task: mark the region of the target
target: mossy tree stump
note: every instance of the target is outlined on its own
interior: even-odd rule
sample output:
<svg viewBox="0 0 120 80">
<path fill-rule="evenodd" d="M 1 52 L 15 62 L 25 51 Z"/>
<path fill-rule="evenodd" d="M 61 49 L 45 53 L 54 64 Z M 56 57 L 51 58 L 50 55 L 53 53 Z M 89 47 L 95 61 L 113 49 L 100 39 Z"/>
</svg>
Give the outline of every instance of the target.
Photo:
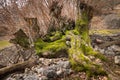
<svg viewBox="0 0 120 80">
<path fill-rule="evenodd" d="M 69 35 L 71 38 L 71 48 L 69 50 L 69 55 L 70 61 L 72 65 L 73 69 L 75 69 L 77 71 L 84 71 L 88 73 L 88 75 L 99 74 L 106 74 L 101 64 L 98 64 L 100 63 L 95 61 L 97 60 L 101 60 L 99 61 L 105 60 L 105 57 L 101 54 L 93 50 L 93 48 L 92 48 L 90 39 L 89 34 L 89 23 L 92 18 L 93 14 L 93 10 L 94 11 L 92 7 L 84 3 L 80 3 L 79 5 L 78 3 L 78 17 L 76 21 L 76 23 L 75 30 L 71 32 L 71 31 L 66 34 Z"/>
<path fill-rule="evenodd" d="M 76 70 L 77 71 L 83 71 L 87 72 L 89 76 L 95 74 L 95 75 L 99 74 L 103 74 L 105 75 L 106 73 L 103 68 L 101 64 L 100 65 L 101 61 L 106 59 L 105 58 L 102 54 L 101 54 L 93 50 L 92 46 L 91 45 L 89 34 L 89 23 L 92 18 L 93 14 L 93 10 L 94 11 L 92 7 L 84 3 L 80 3 L 79 5 L 79 2 L 77 6 L 78 12 L 78 19 L 77 17 L 75 28 L 71 30 L 66 30 L 65 34 L 63 34 L 57 35 L 57 39 L 56 40 L 56 35 L 48 36 L 48 41 L 44 41 L 42 38 L 39 42 L 38 40 L 35 44 L 36 46 L 36 51 L 41 54 L 41 52 L 44 53 L 42 52 L 48 51 L 57 52 L 61 50 L 62 49 L 66 49 L 68 53 L 70 62 L 71 62 L 72 68 Z M 67 42 L 66 38 L 69 38 L 69 44 L 70 42 L 69 46 L 65 43 Z M 52 40 L 50 39 L 55 38 Z M 99 60 L 100 62 L 98 62 Z M 55 32 L 56 34 L 56 31 Z"/>
</svg>

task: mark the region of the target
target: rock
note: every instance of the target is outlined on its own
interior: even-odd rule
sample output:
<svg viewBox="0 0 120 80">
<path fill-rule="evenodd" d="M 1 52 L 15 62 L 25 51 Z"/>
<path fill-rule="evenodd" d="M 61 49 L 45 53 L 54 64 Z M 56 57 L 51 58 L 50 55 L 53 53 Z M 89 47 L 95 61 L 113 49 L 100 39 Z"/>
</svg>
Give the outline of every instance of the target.
<svg viewBox="0 0 120 80">
<path fill-rule="evenodd" d="M 97 39 L 94 41 L 98 44 L 100 44 L 104 42 L 100 39 Z"/>
<path fill-rule="evenodd" d="M 46 70 L 43 68 L 39 68 L 41 69 L 36 69 L 37 73 L 42 74 L 44 74 L 42 73 Z"/>
<path fill-rule="evenodd" d="M 4 79 L 7 80 L 17 80 L 12 78 L 6 78 L 8 79 Z"/>
<path fill-rule="evenodd" d="M 104 21 L 105 21 L 107 26 L 109 27 L 107 28 L 111 28 L 114 29 L 112 28 L 116 29 L 120 28 L 120 17 L 118 15 L 114 14 L 110 14 L 106 16 L 105 15 Z"/>
<path fill-rule="evenodd" d="M 114 51 L 119 52 L 120 52 L 120 47 L 116 45 L 112 45 L 111 47 Z"/>
<path fill-rule="evenodd" d="M 71 74 L 72 70 L 70 69 L 60 69 L 60 70 L 56 72 L 58 77 L 61 77 Z"/>
<path fill-rule="evenodd" d="M 105 50 L 105 54 L 110 55 L 115 55 L 115 52 L 111 49 L 113 48 L 109 47 Z"/>
<path fill-rule="evenodd" d="M 25 80 L 39 80 L 39 78 L 33 75 L 28 75 L 28 76 L 23 79 Z"/>
<path fill-rule="evenodd" d="M 105 53 L 105 54 L 110 55 L 119 55 L 120 53 L 120 47 L 116 45 L 113 45 L 107 48 L 108 49 L 103 50 Z M 100 52 L 102 52 L 102 49 L 100 50 L 99 48 Z"/>
<path fill-rule="evenodd" d="M 43 76 L 38 79 L 40 80 L 47 80 L 49 79 L 45 76 Z"/>
<path fill-rule="evenodd" d="M 120 55 L 116 56 L 115 55 L 114 60 L 115 64 L 119 64 L 120 66 Z"/>
<path fill-rule="evenodd" d="M 63 74 L 63 70 L 61 68 L 60 70 L 56 72 L 57 76 L 61 77 Z"/>
<path fill-rule="evenodd" d="M 14 74 L 16 75 L 11 75 L 4 79 L 5 80 L 24 80 L 23 76 L 25 75 L 22 74 Z M 1 78 L 1 80 L 2 80 L 2 79 Z"/>
<path fill-rule="evenodd" d="M 56 72 L 57 70 L 57 66 L 55 65 L 51 65 L 53 66 L 48 66 L 50 67 L 46 68 L 43 74 L 48 78 L 56 78 L 57 76 Z"/>
<path fill-rule="evenodd" d="M 72 70 L 70 68 L 71 66 L 69 61 L 67 60 L 69 59 L 64 58 L 50 59 L 44 58 L 40 58 L 39 60 L 40 64 L 35 66 L 31 68 L 26 68 L 24 73 L 20 73 L 23 75 L 21 77 L 20 74 L 16 75 L 18 74 L 11 75 L 15 77 L 11 77 L 11 79 L 10 78 L 10 77 L 6 79 L 12 80 L 17 80 L 15 79 L 20 80 L 56 80 L 58 78 L 62 78 L 67 75 L 71 74 Z"/>
<path fill-rule="evenodd" d="M 47 52 L 42 53 L 42 56 L 47 57 L 51 56 L 49 55 L 54 55 L 54 53 L 49 51 Z"/>
<path fill-rule="evenodd" d="M 64 71 L 64 75 L 68 75 L 72 73 L 72 70 L 70 69 L 65 69 Z"/>
<path fill-rule="evenodd" d="M 26 67 L 25 72 L 27 75 L 30 71 L 30 69 L 28 68 L 27 69 Z"/>
<path fill-rule="evenodd" d="M 18 74 L 17 75 L 15 78 L 17 80 L 23 80 L 24 79 L 23 76 L 24 75 Z"/>
<path fill-rule="evenodd" d="M 99 49 L 99 52 L 103 54 L 105 53 L 105 49 Z"/>
<path fill-rule="evenodd" d="M 52 65 L 48 67 L 47 70 L 52 70 L 57 71 L 58 65 Z"/>
<path fill-rule="evenodd" d="M 64 69 L 69 69 L 71 66 L 69 61 L 59 61 L 57 64 L 61 67 L 66 68 Z"/>
<path fill-rule="evenodd" d="M 70 41 L 66 41 L 66 45 L 68 46 L 72 46 L 71 45 Z"/>
<path fill-rule="evenodd" d="M 17 47 L 14 45 L 11 46 L 0 51 L 0 65 L 4 66 L 8 66 L 13 64 L 14 63 L 18 62 L 18 56 L 19 56 Z"/>
<path fill-rule="evenodd" d="M 96 45 L 92 46 L 94 47 L 94 51 L 95 49 L 96 51 L 100 48 Z"/>
<path fill-rule="evenodd" d="M 41 74 L 42 76 L 46 76 L 48 78 L 56 78 L 56 74 L 57 76 L 56 72 L 57 68 L 56 66 L 49 66 L 45 68 L 36 69 L 37 73 Z"/>
<path fill-rule="evenodd" d="M 53 70 L 46 70 L 44 73 L 44 74 L 46 77 L 51 79 L 52 77 L 52 79 L 57 77 L 57 75 L 55 71 Z"/>
</svg>

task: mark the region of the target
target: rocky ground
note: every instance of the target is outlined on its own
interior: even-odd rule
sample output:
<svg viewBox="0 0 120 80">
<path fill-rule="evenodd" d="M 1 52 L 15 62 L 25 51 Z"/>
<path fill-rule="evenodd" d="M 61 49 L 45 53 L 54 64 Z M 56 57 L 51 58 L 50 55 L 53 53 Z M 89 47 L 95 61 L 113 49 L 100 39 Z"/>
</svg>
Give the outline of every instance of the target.
<svg viewBox="0 0 120 80">
<path fill-rule="evenodd" d="M 107 72 L 108 70 L 108 73 L 109 77 L 113 80 L 119 80 L 120 79 L 119 75 L 120 77 L 120 34 L 116 34 L 107 36 L 96 35 L 92 35 L 93 45 L 94 49 L 98 51 L 104 55 L 105 55 L 108 60 L 105 64 L 104 62 L 104 66 L 106 70 Z"/>
<path fill-rule="evenodd" d="M 37 64 L 31 67 L 32 68 L 27 68 L 24 70 L 14 72 L 9 74 L 5 76 L 2 76 L 0 80 L 87 80 L 87 76 L 85 72 L 76 72 L 71 69 L 71 66 L 69 61 L 66 55 L 65 56 L 63 55 L 62 57 L 58 56 L 55 58 L 50 58 L 52 59 L 47 58 L 43 58 L 39 57 L 36 55 L 34 55 L 34 50 L 35 49 L 31 50 L 32 49 L 24 51 L 22 49 L 20 50 L 19 51 L 20 47 L 16 47 L 15 45 L 10 46 L 12 47 L 6 48 L 0 51 L 0 67 L 2 68 L 6 66 L 9 66 L 15 64 L 19 62 L 23 62 L 29 59 L 29 58 L 33 59 L 36 58 L 37 60 Z M 92 44 L 95 50 L 100 52 L 106 56 L 108 60 L 106 63 L 103 63 L 106 71 L 108 72 L 109 77 L 113 80 L 119 80 L 120 78 L 120 58 L 120 34 L 116 34 L 107 36 L 103 35 L 102 35 L 95 34 L 91 36 L 92 42 Z M 107 80 L 109 79 L 105 76 L 93 76 L 89 79 L 92 80 Z M 20 51 L 22 52 L 19 52 Z"/>
</svg>

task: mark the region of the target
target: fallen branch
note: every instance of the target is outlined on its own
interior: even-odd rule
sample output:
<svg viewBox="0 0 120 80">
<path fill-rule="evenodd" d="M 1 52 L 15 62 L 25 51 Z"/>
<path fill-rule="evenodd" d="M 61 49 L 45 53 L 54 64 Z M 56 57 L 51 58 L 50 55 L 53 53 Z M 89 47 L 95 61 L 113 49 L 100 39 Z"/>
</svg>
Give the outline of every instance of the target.
<svg viewBox="0 0 120 80">
<path fill-rule="evenodd" d="M 118 40 L 115 41 L 105 42 L 99 45 L 100 48 L 105 48 L 112 45 L 120 45 L 120 41 Z"/>
<path fill-rule="evenodd" d="M 30 59 L 30 60 L 22 62 L 15 64 L 14 64 L 10 66 L 5 67 L 0 69 L 0 76 L 5 74 L 8 73 L 9 73 L 13 71 L 21 70 L 26 68 L 31 67 L 36 64 L 36 60 Z"/>
</svg>

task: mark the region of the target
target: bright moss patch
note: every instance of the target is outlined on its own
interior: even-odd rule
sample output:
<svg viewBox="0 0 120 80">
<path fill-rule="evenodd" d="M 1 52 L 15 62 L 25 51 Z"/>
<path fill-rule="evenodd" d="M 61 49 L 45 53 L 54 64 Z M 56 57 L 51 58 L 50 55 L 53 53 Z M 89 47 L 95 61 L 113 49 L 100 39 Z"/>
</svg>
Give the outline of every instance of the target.
<svg viewBox="0 0 120 80">
<path fill-rule="evenodd" d="M 58 31 L 54 31 L 56 32 L 51 32 L 42 38 L 43 41 L 48 42 L 53 42 L 62 38 L 62 32 Z"/>
<path fill-rule="evenodd" d="M 94 60 L 90 60 L 92 59 L 88 56 L 94 56 L 96 60 L 97 58 L 100 59 L 102 61 L 104 60 L 105 62 L 106 59 L 103 55 L 93 50 L 93 49 L 90 44 L 88 44 L 78 35 L 73 34 L 75 33 L 69 32 L 69 34 L 68 34 L 71 38 L 71 48 L 69 48 L 69 58 L 73 69 L 77 71 L 82 71 L 87 72 L 88 76 L 95 75 L 106 75 L 106 73 L 102 67 L 101 65 L 97 65 L 98 63 L 97 64 Z"/>
<path fill-rule="evenodd" d="M 56 53 L 62 50 L 68 49 L 67 48 L 67 47 L 65 43 L 65 39 L 63 38 L 60 39 L 52 42 L 46 42 L 41 39 L 40 38 L 37 42 L 36 40 L 35 46 L 37 54 L 42 54 L 44 52 L 51 52 Z"/>
<path fill-rule="evenodd" d="M 90 35 L 96 34 L 103 35 L 109 35 L 116 34 L 120 33 L 120 29 L 109 29 L 97 30 L 92 29 L 91 31 L 90 29 Z"/>
<path fill-rule="evenodd" d="M 54 35 L 50 37 L 51 42 L 52 41 L 55 41 L 61 38 L 62 36 L 62 32 L 57 31 L 51 34 Z"/>
<path fill-rule="evenodd" d="M 4 40 L 2 41 L 0 41 L 0 50 L 6 47 L 12 45 L 8 42 L 10 41 Z"/>
</svg>

